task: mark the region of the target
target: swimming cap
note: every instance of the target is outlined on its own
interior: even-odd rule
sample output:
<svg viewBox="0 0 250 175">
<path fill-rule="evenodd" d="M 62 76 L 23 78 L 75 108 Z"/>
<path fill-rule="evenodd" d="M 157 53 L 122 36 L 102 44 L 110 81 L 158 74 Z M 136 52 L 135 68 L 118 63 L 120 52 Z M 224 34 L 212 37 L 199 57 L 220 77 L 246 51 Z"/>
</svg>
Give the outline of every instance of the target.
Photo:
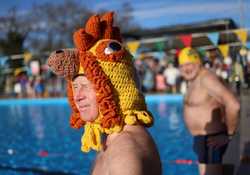
<svg viewBox="0 0 250 175">
<path fill-rule="evenodd" d="M 195 50 L 190 47 L 185 47 L 187 48 L 182 49 L 179 54 L 179 65 L 182 65 L 188 63 L 200 63 L 200 58 L 198 54 Z"/>
</svg>

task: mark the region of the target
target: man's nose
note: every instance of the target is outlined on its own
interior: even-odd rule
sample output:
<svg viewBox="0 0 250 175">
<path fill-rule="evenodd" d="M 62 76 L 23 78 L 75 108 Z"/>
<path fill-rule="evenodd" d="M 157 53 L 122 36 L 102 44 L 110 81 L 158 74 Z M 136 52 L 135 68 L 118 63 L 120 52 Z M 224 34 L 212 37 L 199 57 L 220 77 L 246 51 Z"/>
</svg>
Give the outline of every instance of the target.
<svg viewBox="0 0 250 175">
<path fill-rule="evenodd" d="M 79 89 L 76 93 L 76 100 L 78 101 L 82 100 L 86 98 L 86 94 L 83 90 Z"/>
</svg>

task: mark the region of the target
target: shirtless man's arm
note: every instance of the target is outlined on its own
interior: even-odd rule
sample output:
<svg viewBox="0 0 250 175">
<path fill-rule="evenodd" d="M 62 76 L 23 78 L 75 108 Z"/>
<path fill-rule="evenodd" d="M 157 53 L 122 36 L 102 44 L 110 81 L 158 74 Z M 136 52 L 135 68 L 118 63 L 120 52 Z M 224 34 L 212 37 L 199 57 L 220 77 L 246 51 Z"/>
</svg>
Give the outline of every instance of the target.
<svg viewBox="0 0 250 175">
<path fill-rule="evenodd" d="M 118 175 L 116 174 L 123 175 L 147 175 L 160 174 L 160 169 L 154 168 L 157 167 L 153 157 L 151 157 L 151 153 L 148 154 L 148 153 L 150 149 L 146 147 L 142 148 L 142 145 L 137 141 L 139 140 L 135 140 L 133 135 L 125 133 L 114 141 L 113 145 L 109 148 L 112 155 L 109 155 L 109 175 Z"/>
<path fill-rule="evenodd" d="M 240 109 L 240 105 L 238 101 L 231 91 L 229 91 L 219 80 L 213 73 L 208 72 L 204 74 L 201 80 L 201 85 L 207 89 L 208 94 L 215 98 L 215 99 L 225 107 L 225 111 L 226 113 L 225 117 L 227 128 L 227 133 L 230 135 L 234 134 L 235 131 L 237 126 L 238 120 L 238 114 Z"/>
</svg>

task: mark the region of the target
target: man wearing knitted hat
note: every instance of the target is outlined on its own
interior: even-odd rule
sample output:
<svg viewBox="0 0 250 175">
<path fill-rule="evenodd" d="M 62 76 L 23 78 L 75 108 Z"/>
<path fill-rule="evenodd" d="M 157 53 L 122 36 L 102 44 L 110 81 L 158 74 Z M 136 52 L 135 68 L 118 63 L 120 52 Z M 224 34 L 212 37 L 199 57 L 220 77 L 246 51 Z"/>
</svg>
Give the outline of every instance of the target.
<svg viewBox="0 0 250 175">
<path fill-rule="evenodd" d="M 200 174 L 203 175 L 213 175 L 222 174 L 222 157 L 226 149 L 229 142 L 234 134 L 235 133 L 238 121 L 238 114 L 240 107 L 239 103 L 235 97 L 219 80 L 212 72 L 202 66 L 200 58 L 198 54 L 194 49 L 187 47 L 180 51 L 179 58 L 180 73 L 188 83 L 188 88 L 184 102 L 184 120 L 188 129 L 194 137 L 193 148 L 198 157 Z"/>
<path fill-rule="evenodd" d="M 53 72 L 60 76 L 66 77 L 67 83 L 67 93 L 69 102 L 72 108 L 72 113 L 70 123 L 73 128 L 80 128 L 84 125 L 84 133 L 81 140 L 82 144 L 81 151 L 88 152 L 91 150 L 99 151 L 91 174 L 114 175 L 161 175 L 161 165 L 158 151 L 151 136 L 144 127 L 153 125 L 153 117 L 147 109 L 144 98 L 137 85 L 136 79 L 136 75 L 131 56 L 121 43 L 121 38 L 119 28 L 113 26 L 113 12 L 108 12 L 101 16 L 97 15 L 90 17 L 85 26 L 74 33 L 73 37 L 76 49 L 64 49 L 53 52 L 49 58 L 48 63 Z"/>
</svg>

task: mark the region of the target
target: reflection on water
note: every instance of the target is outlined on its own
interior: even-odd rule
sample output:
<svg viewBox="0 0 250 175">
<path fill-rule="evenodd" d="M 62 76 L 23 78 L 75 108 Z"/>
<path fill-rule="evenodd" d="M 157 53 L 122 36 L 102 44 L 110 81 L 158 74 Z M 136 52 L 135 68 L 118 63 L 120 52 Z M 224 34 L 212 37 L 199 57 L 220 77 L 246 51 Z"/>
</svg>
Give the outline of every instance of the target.
<svg viewBox="0 0 250 175">
<path fill-rule="evenodd" d="M 192 138 L 185 126 L 183 118 L 183 112 L 182 105 L 181 101 L 177 103 L 175 101 L 174 103 L 161 101 L 160 102 L 156 102 L 148 104 L 149 109 L 154 115 L 155 122 L 153 127 L 149 129 L 154 138 L 160 153 L 161 158 L 163 166 L 164 175 L 186 174 L 191 175 L 196 175 L 197 173 L 196 157 L 192 149 Z M 190 160 L 191 164 L 187 165 L 183 164 L 176 164 L 180 160 Z"/>
<path fill-rule="evenodd" d="M 178 110 L 177 106 L 173 106 L 170 111 L 169 114 L 169 126 L 171 130 L 177 130 L 178 128 L 178 126 L 180 122 L 179 118 L 177 114 L 180 113 L 176 110 Z"/>
<path fill-rule="evenodd" d="M 161 102 L 159 102 L 157 106 L 157 112 L 159 117 L 165 117 L 168 115 L 166 115 L 168 108 L 168 107 L 167 103 Z"/>
<path fill-rule="evenodd" d="M 22 168 L 29 169 L 34 168 L 65 173 L 82 174 L 89 174 L 89 172 L 95 153 L 85 154 L 81 153 L 80 148 L 80 141 L 82 130 L 75 130 L 69 127 L 69 120 L 70 110 L 67 104 L 56 104 L 50 105 L 20 105 L 0 106 L 1 117 L 0 120 L 0 137 L 1 143 L 0 148 L 0 175 L 9 171 L 1 169 L 4 164 L 8 167 L 16 167 L 17 170 Z M 174 163 L 179 159 L 196 159 L 192 150 L 192 139 L 185 127 L 182 116 L 182 102 L 160 102 L 148 102 L 148 108 L 153 113 L 155 121 L 154 126 L 149 129 L 158 147 L 162 161 L 164 171 L 164 175 L 186 174 L 191 175 L 195 175 L 197 169 L 195 165 L 181 165 Z"/>
<path fill-rule="evenodd" d="M 44 138 L 44 124 L 42 118 L 43 120 L 42 116 L 42 112 L 41 109 L 43 108 L 28 108 L 28 109 L 27 113 L 29 114 L 29 118 L 31 122 L 31 126 L 35 129 L 33 129 L 37 138 L 38 139 L 40 140 Z"/>
</svg>

